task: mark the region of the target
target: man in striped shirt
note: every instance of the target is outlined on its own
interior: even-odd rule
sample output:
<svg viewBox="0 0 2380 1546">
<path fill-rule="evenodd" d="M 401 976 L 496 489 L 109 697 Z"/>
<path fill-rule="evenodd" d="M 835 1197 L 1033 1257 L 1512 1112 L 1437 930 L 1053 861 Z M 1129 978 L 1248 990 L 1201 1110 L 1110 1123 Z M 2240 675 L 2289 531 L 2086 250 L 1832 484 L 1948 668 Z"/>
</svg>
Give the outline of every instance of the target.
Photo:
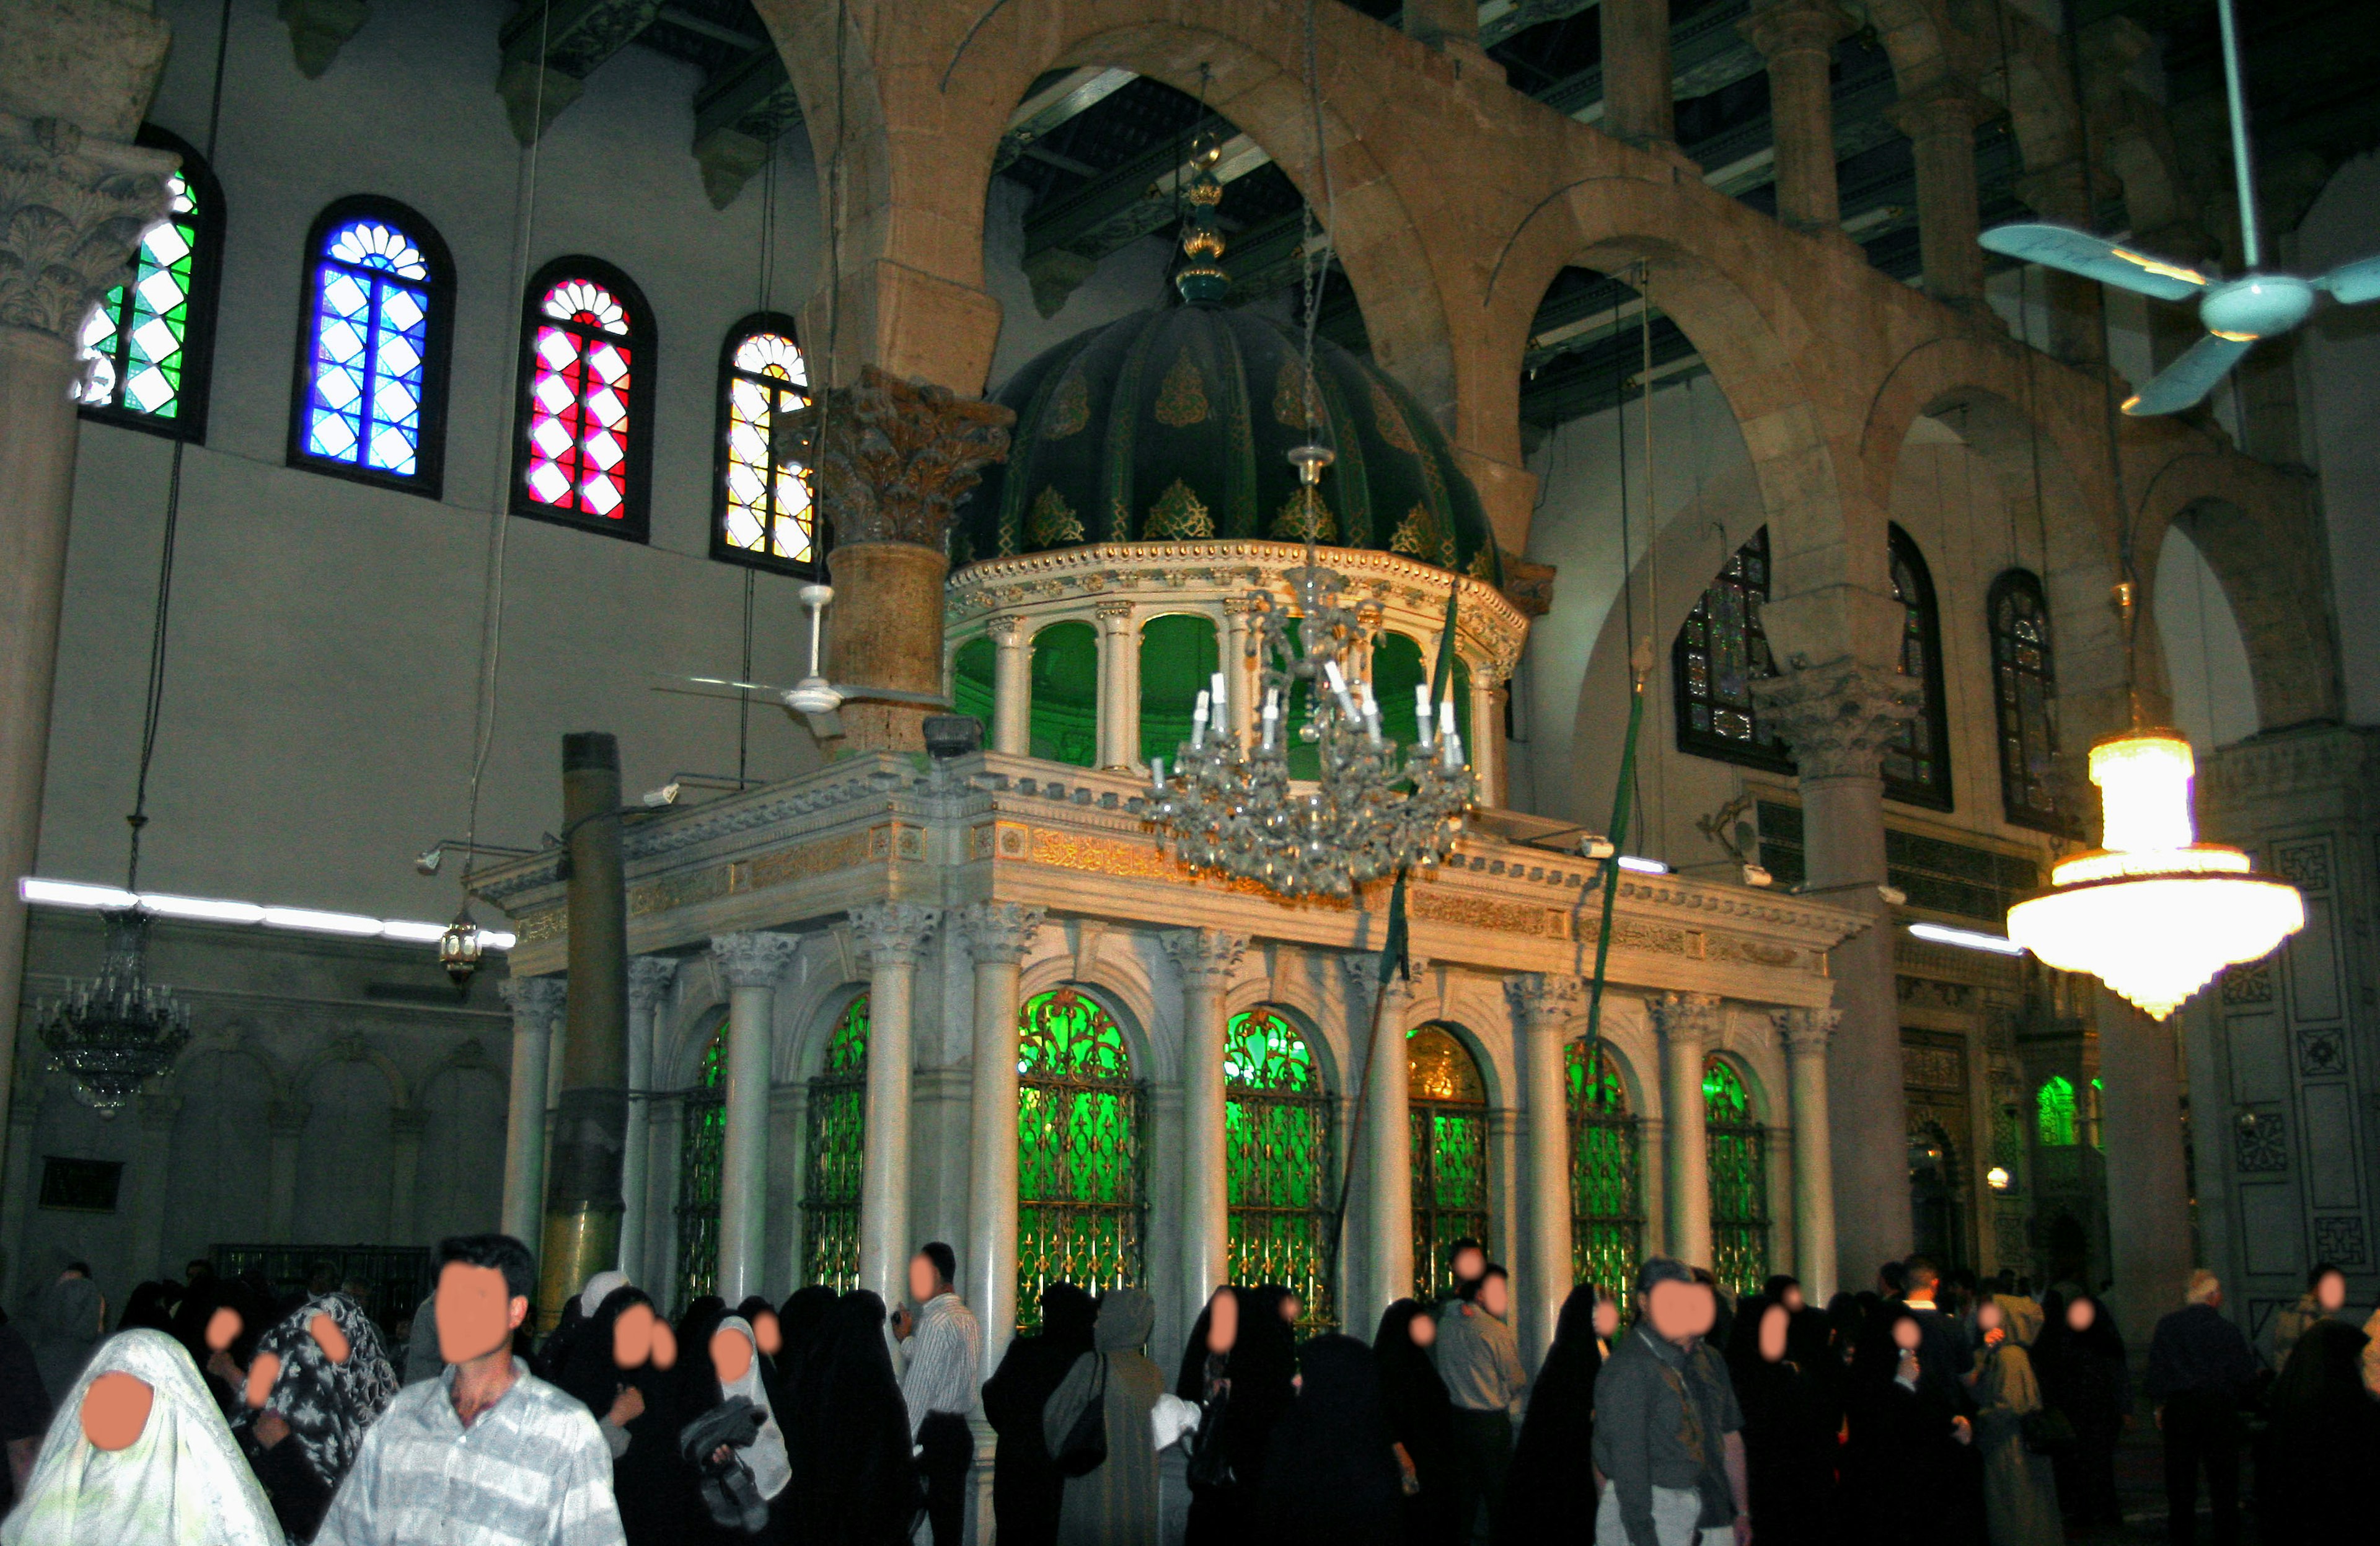
<svg viewBox="0 0 2380 1546">
<path fill-rule="evenodd" d="M 511 1335 L 526 1317 L 534 1269 L 527 1247 L 506 1235 L 479 1235 L 443 1240 L 435 1303 L 441 1354 L 449 1366 L 439 1378 L 406 1386 L 369 1431 L 314 1540 L 324 1546 L 625 1546 L 612 1487 L 612 1459 L 593 1417 L 583 1404 L 531 1374 L 511 1353 Z"/>
<path fill-rule="evenodd" d="M 935 1546 L 958 1546 L 964 1527 L 965 1478 L 976 1446 L 965 1417 L 976 1402 L 982 1350 L 982 1335 L 976 1318 L 954 1291 L 955 1255 L 947 1242 L 930 1241 L 921 1248 L 909 1265 L 910 1296 L 920 1307 L 914 1318 L 905 1310 L 895 1320 L 896 1332 L 910 1344 L 900 1383 L 927 1489 L 927 1506 Z"/>
</svg>

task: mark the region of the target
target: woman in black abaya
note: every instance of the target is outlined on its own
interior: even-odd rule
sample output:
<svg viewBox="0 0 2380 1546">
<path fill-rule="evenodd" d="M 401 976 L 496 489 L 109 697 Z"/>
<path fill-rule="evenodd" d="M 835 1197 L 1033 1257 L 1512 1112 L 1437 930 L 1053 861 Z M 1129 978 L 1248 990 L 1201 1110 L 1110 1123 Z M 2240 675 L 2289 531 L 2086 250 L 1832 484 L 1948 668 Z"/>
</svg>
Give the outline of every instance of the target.
<svg viewBox="0 0 2380 1546">
<path fill-rule="evenodd" d="M 1408 1546 L 1440 1546 L 1454 1540 L 1452 1509 L 1461 1460 L 1457 1452 L 1451 1399 L 1428 1353 L 1436 1336 L 1436 1323 L 1425 1308 L 1413 1298 L 1397 1299 L 1382 1313 L 1373 1347 L 1387 1419 L 1401 1467 L 1410 1467 L 1409 1489 L 1404 1494 L 1402 1510 Z"/>
<path fill-rule="evenodd" d="M 842 1297 L 804 1363 L 785 1435 L 792 1467 L 790 1537 L 804 1546 L 903 1546 L 924 1502 L 911 1458 L 912 1443 L 906 1411 L 885 1344 L 883 1301 L 870 1291 L 856 1290 Z"/>
<path fill-rule="evenodd" d="M 1837 1432 L 1840 1422 L 1825 1316 L 1808 1309 L 1797 1313 L 1764 1296 L 1744 1301 L 1726 1356 L 1742 1412 L 1754 1537 L 1767 1546 L 1824 1546 L 1834 1540 L 1831 1513 Z"/>
<path fill-rule="evenodd" d="M 2075 1435 L 2071 1443 L 2050 1455 L 2061 1510 L 2070 1526 L 2119 1526 L 2123 1520 L 2114 1477 L 2114 1455 L 2132 1405 L 2125 1347 L 2110 1314 L 2095 1297 L 2081 1293 L 2069 1301 L 2053 1292 L 2044 1308 L 2047 1322 L 2035 1344 L 2033 1359 L 2046 1406 L 2065 1416 Z"/>
<path fill-rule="evenodd" d="M 1185 1546 L 1241 1546 L 1254 1523 L 1252 1512 L 1265 1468 L 1271 1432 L 1293 1400 L 1298 1355 L 1292 1327 L 1281 1312 L 1291 1291 L 1271 1284 L 1253 1289 L 1232 1288 L 1236 1324 L 1229 1347 L 1219 1353 L 1204 1350 L 1215 1318 L 1213 1302 L 1202 1312 L 1184 1357 L 1175 1395 L 1204 1404 L 1209 1380 L 1229 1383 L 1220 1431 L 1221 1460 L 1228 1464 L 1230 1480 L 1224 1485 L 1201 1485 L 1194 1474 Z"/>
<path fill-rule="evenodd" d="M 1560 1311 L 1554 1340 L 1530 1393 L 1526 1414 L 1508 1472 L 1502 1506 L 1496 1520 L 1495 1540 L 1509 1546 L 1540 1546 L 1576 1530 L 1579 1521 L 1593 1518 L 1597 1500 L 1591 1467 L 1580 1462 L 1591 1451 L 1595 1384 L 1602 1361 L 1595 1323 L 1597 1292 L 1594 1285 L 1579 1285 L 1571 1291 Z"/>
<path fill-rule="evenodd" d="M 1063 1281 L 1048 1284 L 1040 1294 L 1041 1331 L 1038 1335 L 1014 1338 L 982 1394 L 985 1415 L 998 1435 L 993 1479 L 993 1502 L 999 1540 L 1008 1546 L 1050 1546 L 1055 1540 L 1063 1479 L 1051 1463 L 1043 1436 L 1043 1411 L 1049 1400 L 1077 1359 L 1091 1350 L 1097 1304 L 1087 1291 Z"/>
<path fill-rule="evenodd" d="M 626 1441 L 626 1448 L 613 1455 L 613 1486 L 628 1546 L 676 1546 L 683 1537 L 682 1521 L 698 1505 L 685 1483 L 674 1445 L 678 1427 L 671 1374 L 654 1367 L 649 1356 L 634 1369 L 620 1369 L 614 1353 L 618 1320 L 633 1307 L 653 1310 L 646 1292 L 625 1284 L 608 1293 L 568 1351 L 553 1383 L 585 1405 L 600 1423 L 610 1418 Z"/>
<path fill-rule="evenodd" d="M 1309 1339 L 1301 1352 L 1300 1385 L 1293 1405 L 1272 1427 L 1254 1517 L 1256 1539 L 1281 1546 L 1401 1546 L 1404 1540 L 1399 1502 L 1401 1474 L 1381 1395 L 1378 1364 L 1359 1340 L 1331 1333 Z"/>
<path fill-rule="evenodd" d="M 2370 1493 L 2375 1465 L 2380 1465 L 2380 1409 L 2362 1384 L 2361 1359 L 2368 1338 L 2349 1321 L 2322 1320 L 2303 1331 L 2269 1395 L 2269 1425 L 2258 1455 L 2256 1497 L 2265 1540 L 2275 1542 L 2328 1542 L 2363 1539 L 2372 1526 Z"/>
</svg>

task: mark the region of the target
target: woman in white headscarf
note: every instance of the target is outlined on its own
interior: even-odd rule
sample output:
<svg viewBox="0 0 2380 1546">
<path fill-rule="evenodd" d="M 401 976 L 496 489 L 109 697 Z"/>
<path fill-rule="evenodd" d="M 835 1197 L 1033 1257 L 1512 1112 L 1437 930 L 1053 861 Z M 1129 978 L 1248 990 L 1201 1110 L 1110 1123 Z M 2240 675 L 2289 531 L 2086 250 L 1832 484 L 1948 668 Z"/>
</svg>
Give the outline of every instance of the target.
<svg viewBox="0 0 2380 1546">
<path fill-rule="evenodd" d="M 208 1391 L 180 1345 L 165 1334 L 143 1329 L 120 1333 L 101 1347 L 57 1409 L 22 1499 L 0 1528 L 0 1546 L 281 1546 L 284 1537 L 268 1503 Z M 113 1376 L 128 1376 L 148 1389 L 148 1406 L 136 1432 L 107 1435 L 108 1420 L 95 1409 L 87 1422 L 85 1406 L 96 1383 L 112 1382 L 101 1397 L 120 1418 L 128 1387 Z M 91 1436 L 95 1427 L 112 1445 L 103 1449 Z"/>
<path fill-rule="evenodd" d="M 738 1333 L 753 1347 L 740 1377 L 730 1382 L 720 1370 L 722 1401 L 740 1396 L 749 1401 L 764 1416 L 765 1421 L 751 1444 L 739 1453 L 752 1472 L 756 1489 L 764 1502 L 775 1499 L 791 1480 L 791 1468 L 783 1431 L 776 1419 L 764 1380 L 758 1338 L 750 1323 L 739 1316 L 730 1315 L 720 1321 L 719 1331 Z"/>
</svg>

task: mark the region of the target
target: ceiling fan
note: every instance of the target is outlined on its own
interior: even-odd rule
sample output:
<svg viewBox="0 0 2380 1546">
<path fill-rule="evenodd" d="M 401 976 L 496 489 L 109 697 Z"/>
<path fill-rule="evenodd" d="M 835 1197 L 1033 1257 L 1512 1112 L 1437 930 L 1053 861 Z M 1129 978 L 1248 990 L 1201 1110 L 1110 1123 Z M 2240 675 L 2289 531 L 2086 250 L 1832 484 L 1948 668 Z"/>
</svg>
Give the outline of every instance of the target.
<svg viewBox="0 0 2380 1546">
<path fill-rule="evenodd" d="M 2342 305 L 2380 299 L 2380 254 L 2350 261 L 2317 278 L 2259 271 L 2262 253 L 2232 0 L 2216 0 L 2247 273 L 2226 281 L 2070 227 L 2042 223 L 2011 223 L 1981 234 L 1981 244 L 1989 250 L 2077 274 L 2162 300 L 2181 301 L 2196 298 L 2207 333 L 2120 406 L 2133 417 L 2169 414 L 2193 406 L 2260 340 L 2285 334 L 2305 320 L 2325 290 Z"/>
<path fill-rule="evenodd" d="M 801 587 L 796 596 L 809 614 L 809 672 L 792 687 L 731 679 L 702 677 L 670 677 L 668 682 L 687 683 L 709 695 L 741 697 L 752 692 L 774 696 L 787 708 L 805 717 L 814 736 L 823 739 L 842 734 L 838 710 L 846 699 L 855 696 L 922 704 L 945 708 L 947 701 L 936 695 L 892 689 L 829 683 L 820 670 L 822 611 L 834 596 L 831 586 L 813 583 Z"/>
</svg>

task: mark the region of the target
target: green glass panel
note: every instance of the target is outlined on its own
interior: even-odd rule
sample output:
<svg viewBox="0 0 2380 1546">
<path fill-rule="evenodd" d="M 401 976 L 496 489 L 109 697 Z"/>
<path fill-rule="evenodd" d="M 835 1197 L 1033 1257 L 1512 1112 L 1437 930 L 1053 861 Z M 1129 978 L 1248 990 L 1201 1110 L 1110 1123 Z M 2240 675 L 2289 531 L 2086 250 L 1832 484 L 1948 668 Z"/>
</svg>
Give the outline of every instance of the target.
<svg viewBox="0 0 2380 1546">
<path fill-rule="evenodd" d="M 1418 739 L 1414 689 L 1427 682 L 1427 671 L 1419 643 L 1406 634 L 1382 634 L 1371 653 L 1371 674 L 1374 696 L 1380 707 L 1383 733 L 1401 746 L 1411 746 Z"/>
<path fill-rule="evenodd" d="M 1134 1080 L 1120 1025 L 1094 1000 L 1069 984 L 1034 996 L 1020 1011 L 1018 1145 L 1018 1329 L 1037 1326 L 1039 1292 L 1048 1283 L 1063 1279 L 1095 1292 L 1140 1282 L 1146 1204 L 1143 1153 L 1144 1098 Z"/>
<path fill-rule="evenodd" d="M 1189 739 L 1197 695 L 1208 687 L 1219 663 L 1216 626 L 1208 618 L 1185 614 L 1172 614 L 1152 619 L 1143 627 L 1139 664 L 1139 752 L 1144 763 L 1160 756 L 1172 763 L 1181 743 Z"/>
<path fill-rule="evenodd" d="M 2040 1144 L 2045 1147 L 2072 1147 L 2078 1143 L 2077 1107 L 2073 1085 L 2062 1076 L 2053 1076 L 2041 1085 L 2037 1094 L 2037 1126 Z"/>
<path fill-rule="evenodd" d="M 87 320 L 80 340 L 82 354 L 94 364 L 80 400 L 86 404 L 123 408 L 164 420 L 178 417 L 199 220 L 194 187 L 178 171 L 167 176 L 168 215 L 145 232 L 133 262 L 133 283 L 110 289 Z"/>
<path fill-rule="evenodd" d="M 1641 1187 L 1641 1133 L 1639 1121 L 1629 1113 L 1624 1086 L 1611 1059 L 1600 1050 L 1591 1061 L 1583 1040 L 1566 1047 L 1565 1075 L 1572 1144 L 1571 1161 L 1573 1281 L 1595 1283 L 1625 1293 L 1642 1262 L 1644 1218 Z"/>
<path fill-rule="evenodd" d="M 844 1293 L 857 1286 L 857 1233 L 865 1139 L 866 1077 L 870 1009 L 869 996 L 863 992 L 847 1006 L 831 1036 L 820 1073 L 809 1081 L 807 1107 L 807 1147 L 803 1217 L 803 1283 L 826 1285 Z"/>
<path fill-rule="evenodd" d="M 1292 779 L 1312 780 L 1319 778 L 1318 743 L 1305 741 L 1297 731 L 1308 721 L 1311 700 L 1310 684 L 1305 680 L 1293 680 L 1285 717 L 1280 732 L 1286 738 L 1287 771 Z M 1286 636 L 1293 651 L 1302 649 L 1301 620 L 1292 617 L 1286 621 Z"/>
<path fill-rule="evenodd" d="M 1488 1180 L 1488 1122 L 1484 1081 L 1467 1047 L 1443 1025 L 1426 1024 L 1408 1033 L 1409 1126 L 1415 1296 L 1427 1298 L 1451 1292 L 1452 1241 L 1467 1237 L 1488 1242 L 1492 1235 Z"/>
<path fill-rule="evenodd" d="M 1040 629 L 1031 639 L 1029 744 L 1032 756 L 1083 767 L 1096 766 L 1098 750 L 1099 644 L 1094 627 L 1086 622 L 1064 622 Z"/>
<path fill-rule="evenodd" d="M 1267 1005 L 1232 1016 L 1226 1037 L 1229 1274 L 1233 1283 L 1281 1283 L 1296 1292 L 1303 1306 L 1299 1329 L 1308 1334 L 1337 1327 L 1331 1230 L 1338 1174 L 1333 1160 L 1331 1102 L 1321 1085 L 1308 1045 L 1292 1021 Z"/>
<path fill-rule="evenodd" d="M 716 1291 L 721 1178 L 724 1142 L 724 1088 L 726 1074 L 727 1033 L 722 1026 L 706 1049 L 698 1069 L 696 1086 L 683 1096 L 677 1207 L 676 1304 L 680 1309 L 694 1298 Z"/>
<path fill-rule="evenodd" d="M 996 646 L 989 636 L 979 636 L 962 645 L 954 655 L 953 675 L 953 698 L 954 713 L 976 717 L 986 728 L 986 743 L 993 719 Z"/>
<path fill-rule="evenodd" d="M 1769 1224 L 1766 1159 L 1767 1134 L 1752 1109 L 1749 1095 L 1738 1071 L 1723 1058 L 1714 1057 L 1706 1062 L 1704 1082 L 1710 1213 L 1715 1271 L 1724 1287 L 1737 1295 L 1757 1291 L 1767 1276 Z"/>
</svg>

